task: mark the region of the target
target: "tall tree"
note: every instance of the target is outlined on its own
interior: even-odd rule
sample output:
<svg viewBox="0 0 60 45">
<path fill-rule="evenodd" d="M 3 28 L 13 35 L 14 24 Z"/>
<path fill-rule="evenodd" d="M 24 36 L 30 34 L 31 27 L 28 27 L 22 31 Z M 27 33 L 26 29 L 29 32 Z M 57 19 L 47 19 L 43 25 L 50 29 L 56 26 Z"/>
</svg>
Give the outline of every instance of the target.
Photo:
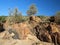
<svg viewBox="0 0 60 45">
<path fill-rule="evenodd" d="M 29 9 L 28 11 L 27 9 L 27 15 L 30 15 L 28 16 L 33 15 L 37 13 L 37 9 L 35 5 L 33 4 L 32 4 Z"/>
</svg>

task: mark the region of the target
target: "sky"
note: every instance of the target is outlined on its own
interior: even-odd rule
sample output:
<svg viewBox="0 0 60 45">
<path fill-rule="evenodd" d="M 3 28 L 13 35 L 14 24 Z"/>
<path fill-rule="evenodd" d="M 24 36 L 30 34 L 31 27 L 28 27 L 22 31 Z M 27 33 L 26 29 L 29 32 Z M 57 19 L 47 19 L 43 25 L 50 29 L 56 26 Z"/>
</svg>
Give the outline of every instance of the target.
<svg viewBox="0 0 60 45">
<path fill-rule="evenodd" d="M 18 8 L 19 10 L 22 14 L 22 15 L 26 16 L 27 14 L 26 13 L 30 6 L 30 5 L 35 4 L 37 8 L 38 11 L 36 15 L 40 15 L 51 16 L 55 14 L 56 12 L 60 11 L 60 0 L 0 0 L 0 15 L 6 16 L 10 15 L 8 14 L 9 10 L 7 9 L 12 8 L 10 9 Z"/>
</svg>

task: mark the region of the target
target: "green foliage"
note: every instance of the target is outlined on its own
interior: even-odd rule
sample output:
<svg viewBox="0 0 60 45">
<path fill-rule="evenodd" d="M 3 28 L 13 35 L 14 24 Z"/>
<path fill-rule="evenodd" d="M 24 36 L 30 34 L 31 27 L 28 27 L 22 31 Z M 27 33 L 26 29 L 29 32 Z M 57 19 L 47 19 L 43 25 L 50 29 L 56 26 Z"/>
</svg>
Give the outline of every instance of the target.
<svg viewBox="0 0 60 45">
<path fill-rule="evenodd" d="M 4 22 L 3 23 L 7 20 L 5 20 L 6 16 L 0 16 L 0 22 Z"/>
<path fill-rule="evenodd" d="M 28 20 L 28 16 L 22 16 L 22 22 L 23 22 Z"/>
<path fill-rule="evenodd" d="M 60 11 L 56 13 L 56 17 L 57 15 L 60 16 Z"/>
<path fill-rule="evenodd" d="M 43 21 L 49 21 L 47 19 L 50 17 L 46 16 L 40 15 L 42 16 L 37 16 Z"/>
<path fill-rule="evenodd" d="M 27 15 L 30 15 L 28 16 L 33 15 L 37 13 L 37 9 L 35 5 L 34 4 L 30 6 L 29 10 L 27 10 Z"/>
<path fill-rule="evenodd" d="M 55 16 L 55 22 L 60 24 L 60 12 L 57 12 Z"/>
</svg>

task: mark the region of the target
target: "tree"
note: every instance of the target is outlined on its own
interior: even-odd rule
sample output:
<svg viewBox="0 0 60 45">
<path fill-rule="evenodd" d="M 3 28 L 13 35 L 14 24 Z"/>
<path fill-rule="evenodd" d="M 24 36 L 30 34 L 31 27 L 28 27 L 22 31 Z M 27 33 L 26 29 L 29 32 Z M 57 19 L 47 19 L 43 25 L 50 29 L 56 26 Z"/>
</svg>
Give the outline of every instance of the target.
<svg viewBox="0 0 60 45">
<path fill-rule="evenodd" d="M 23 15 L 22 17 L 22 13 L 17 10 L 19 9 L 15 8 L 15 10 L 13 12 L 13 19 L 15 20 L 12 20 L 16 23 L 22 22 L 27 20 L 26 19 Z"/>
<path fill-rule="evenodd" d="M 22 13 L 19 12 L 17 8 L 16 7 L 13 13 L 14 23 L 15 21 L 15 23 L 23 21 L 22 20 Z"/>
<path fill-rule="evenodd" d="M 60 16 L 60 11 L 55 14 L 59 16 Z"/>
<path fill-rule="evenodd" d="M 59 23 L 60 25 L 60 12 L 57 12 L 55 16 L 55 22 Z"/>
<path fill-rule="evenodd" d="M 9 10 L 10 12 L 9 11 L 9 16 L 6 18 L 8 19 L 6 19 L 9 24 L 18 23 L 20 23 L 22 20 L 22 14 L 17 10 L 19 9 L 15 8 L 14 11 Z"/>
<path fill-rule="evenodd" d="M 35 5 L 34 4 L 30 6 L 29 10 L 27 10 L 27 15 L 30 15 L 28 16 L 33 15 L 37 13 L 37 9 Z"/>
</svg>

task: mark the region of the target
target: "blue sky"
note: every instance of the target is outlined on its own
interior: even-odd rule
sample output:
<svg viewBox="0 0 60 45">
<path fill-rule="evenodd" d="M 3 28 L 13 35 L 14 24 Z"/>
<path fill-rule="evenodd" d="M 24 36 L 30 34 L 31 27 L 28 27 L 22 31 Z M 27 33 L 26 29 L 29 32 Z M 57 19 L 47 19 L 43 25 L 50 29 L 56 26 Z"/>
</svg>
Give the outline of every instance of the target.
<svg viewBox="0 0 60 45">
<path fill-rule="evenodd" d="M 38 10 L 38 13 L 35 15 L 44 15 L 49 16 L 53 15 L 57 12 L 60 11 L 60 0 L 0 0 L 0 15 L 8 15 L 8 9 L 11 8 L 13 9 L 17 7 L 18 8 L 20 12 L 22 12 L 23 15 L 27 15 L 26 12 L 29 8 L 29 7 L 31 4 L 35 4 Z"/>
</svg>

